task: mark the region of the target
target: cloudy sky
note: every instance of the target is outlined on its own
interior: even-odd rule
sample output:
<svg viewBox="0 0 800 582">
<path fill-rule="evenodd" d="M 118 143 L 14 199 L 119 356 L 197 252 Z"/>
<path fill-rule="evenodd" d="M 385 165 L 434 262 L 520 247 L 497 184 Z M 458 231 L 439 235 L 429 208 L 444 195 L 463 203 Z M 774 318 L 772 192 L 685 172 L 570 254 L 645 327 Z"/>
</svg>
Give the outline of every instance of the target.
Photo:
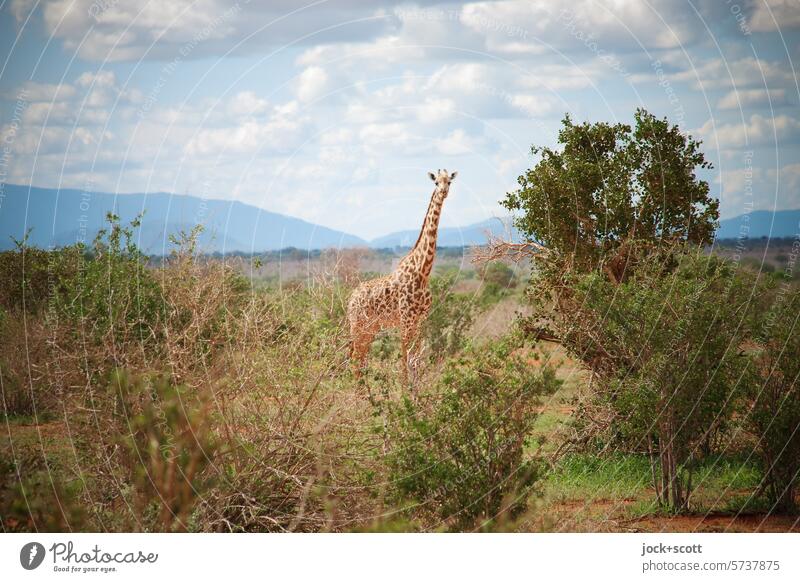
<svg viewBox="0 0 800 582">
<path fill-rule="evenodd" d="M 577 120 L 631 121 L 636 106 L 668 118 L 704 141 L 705 152 L 716 168 L 706 176 L 722 201 L 723 218 L 743 214 L 751 201 L 756 209 L 800 208 L 800 94 L 795 63 L 800 62 L 800 0 L 530 0 L 469 3 L 253 0 L 4 0 L 0 14 L 0 178 L 8 182 L 124 193 L 162 191 L 238 200 L 366 237 L 420 225 L 431 190 L 426 171 L 443 167 L 459 171 L 441 221 L 452 227 L 503 214 L 497 203 L 531 162 L 530 145 L 554 145 L 560 120 L 567 111 Z"/>
</svg>

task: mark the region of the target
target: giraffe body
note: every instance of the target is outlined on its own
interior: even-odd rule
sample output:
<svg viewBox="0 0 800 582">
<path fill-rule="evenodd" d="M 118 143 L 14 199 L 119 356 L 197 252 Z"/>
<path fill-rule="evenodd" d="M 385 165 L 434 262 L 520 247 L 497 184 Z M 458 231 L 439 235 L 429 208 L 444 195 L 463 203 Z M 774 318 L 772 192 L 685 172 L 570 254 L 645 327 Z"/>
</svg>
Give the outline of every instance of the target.
<svg viewBox="0 0 800 582">
<path fill-rule="evenodd" d="M 439 170 L 438 174 L 428 174 L 436 184 L 417 243 L 391 274 L 359 284 L 348 302 L 348 318 L 351 340 L 351 358 L 359 375 L 365 366 L 370 345 L 378 332 L 386 329 L 397 328 L 401 329 L 402 349 L 406 363 L 404 374 L 411 367 L 420 347 L 418 337 L 420 327 L 428 315 L 432 300 L 428 282 L 435 255 L 439 220 L 443 203 L 449 191 L 450 182 L 455 178 L 456 173 L 450 174 L 445 170 Z"/>
</svg>

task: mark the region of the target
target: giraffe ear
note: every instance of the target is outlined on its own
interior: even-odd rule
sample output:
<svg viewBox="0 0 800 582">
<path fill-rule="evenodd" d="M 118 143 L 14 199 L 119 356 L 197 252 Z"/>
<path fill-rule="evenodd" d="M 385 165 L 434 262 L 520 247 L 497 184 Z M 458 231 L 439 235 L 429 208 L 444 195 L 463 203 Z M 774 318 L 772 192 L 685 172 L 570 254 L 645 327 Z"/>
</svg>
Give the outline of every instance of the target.
<svg viewBox="0 0 800 582">
<path fill-rule="evenodd" d="M 451 181 L 455 179 L 458 173 L 457 171 L 456 171 L 451 174 L 450 179 Z"/>
<path fill-rule="evenodd" d="M 436 177 L 435 176 L 432 172 L 429 172 L 428 175 L 432 181 L 435 181 Z"/>
</svg>

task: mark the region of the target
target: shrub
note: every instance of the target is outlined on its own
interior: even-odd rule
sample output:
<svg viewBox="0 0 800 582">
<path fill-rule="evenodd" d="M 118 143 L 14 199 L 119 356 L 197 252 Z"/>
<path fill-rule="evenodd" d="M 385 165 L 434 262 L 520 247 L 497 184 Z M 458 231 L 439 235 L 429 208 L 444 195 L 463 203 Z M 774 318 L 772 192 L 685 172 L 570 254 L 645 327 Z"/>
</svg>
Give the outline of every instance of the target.
<svg viewBox="0 0 800 582">
<path fill-rule="evenodd" d="M 0 419 L 5 415 L 30 417 L 37 422 L 43 422 L 55 408 L 63 394 L 63 390 L 53 379 L 58 373 L 50 341 L 54 337 L 47 321 L 42 318 L 26 315 L 18 310 L 10 314 L 0 326 L 0 408 Z"/>
<path fill-rule="evenodd" d="M 532 371 L 522 358 L 514 355 L 512 342 L 506 340 L 479 350 L 470 350 L 459 358 L 449 361 L 432 394 L 419 403 L 407 398 L 390 407 L 388 429 L 390 478 L 398 500 L 412 500 L 418 503 L 418 511 L 432 520 L 442 520 L 450 529 L 459 530 L 490 522 L 503 511 L 513 516 L 522 511 L 539 476 L 539 462 L 525 455 L 526 447 L 542 396 L 554 392 L 560 384 L 553 369 L 547 366 Z"/>
<path fill-rule="evenodd" d="M 437 277 L 430 280 L 430 288 L 433 299 L 431 309 L 422 331 L 430 351 L 430 356 L 433 361 L 439 361 L 454 355 L 465 347 L 467 342 L 467 333 L 474 320 L 476 305 L 472 298 L 467 295 L 452 293 L 453 278 L 447 277 L 441 278 Z"/>
<path fill-rule="evenodd" d="M 58 295 L 60 312 L 73 322 L 77 322 L 84 337 L 99 343 L 105 342 L 111 345 L 122 346 L 130 342 L 151 344 L 160 319 L 161 294 L 159 286 L 146 266 L 145 258 L 134 244 L 133 229 L 140 225 L 139 219 L 134 220 L 129 227 L 121 226 L 118 216 L 108 213 L 109 228 L 100 230 L 88 252 L 78 264 L 78 269 L 70 276 L 61 278 L 63 288 Z"/>
<path fill-rule="evenodd" d="M 0 252 L 0 306 L 14 313 L 24 311 L 29 314 L 36 314 L 44 307 L 47 301 L 62 290 L 61 283 L 64 279 L 74 275 L 81 257 L 81 250 L 75 246 L 49 250 L 27 246 L 27 234 L 22 241 L 15 241 L 16 250 Z"/>
<path fill-rule="evenodd" d="M 572 324 L 565 335 L 566 344 L 585 361 L 590 361 L 596 376 L 599 397 L 612 411 L 609 438 L 617 435 L 629 449 L 651 452 L 655 492 L 660 504 L 676 510 L 686 509 L 691 493 L 691 473 L 698 458 L 712 450 L 716 437 L 728 426 L 741 393 L 741 378 L 748 362 L 739 351 L 747 335 L 746 321 L 752 280 L 738 272 L 727 262 L 695 252 L 675 256 L 677 263 L 666 271 L 662 265 L 651 263 L 625 282 L 616 286 L 598 274 L 583 276 L 575 286 L 575 301 L 584 307 L 570 315 Z"/>
<path fill-rule="evenodd" d="M 203 229 L 198 226 L 188 233 L 183 232 L 169 238 L 175 247 L 161 268 L 149 277 L 158 284 L 159 304 L 156 313 L 159 317 L 154 323 L 151 336 L 158 339 L 155 352 L 166 357 L 171 372 L 178 381 L 184 382 L 193 370 L 203 369 L 217 353 L 233 342 L 240 327 L 243 311 L 248 305 L 248 282 L 224 261 L 211 261 L 198 257 L 196 253 L 196 241 Z"/>
<path fill-rule="evenodd" d="M 236 333 L 223 358 L 214 358 L 224 370 L 215 391 L 220 413 L 219 430 L 229 452 L 217 462 L 221 479 L 208 495 L 197 520 L 206 531 L 313 531 L 352 528 L 362 516 L 376 514 L 376 501 L 364 493 L 364 475 L 377 464 L 372 453 L 379 445 L 379 435 L 363 430 L 371 421 L 371 412 L 363 387 L 352 383 L 347 375 L 347 337 L 343 314 L 347 294 L 332 278 L 315 280 L 311 286 L 256 295 L 243 311 L 243 329 Z"/>
<path fill-rule="evenodd" d="M 498 300 L 506 293 L 515 286 L 515 274 L 513 269 L 504 263 L 495 261 L 484 266 L 481 271 L 481 276 L 483 283 L 483 298 L 490 302 Z"/>
<path fill-rule="evenodd" d="M 177 386 L 164 377 L 132 377 L 124 371 L 114 372 L 109 388 L 115 399 L 114 419 L 117 430 L 121 465 L 125 468 L 134 491 L 139 517 L 147 514 L 147 506 L 153 504 L 157 506 L 153 527 L 165 531 L 187 530 L 190 516 L 203 492 L 212 483 L 206 470 L 210 465 L 218 448 L 217 440 L 212 430 L 215 418 L 210 414 L 208 399 L 202 392 L 187 393 L 185 387 Z"/>
<path fill-rule="evenodd" d="M 754 355 L 755 375 L 748 388 L 749 427 L 759 446 L 765 478 L 762 487 L 774 509 L 788 513 L 797 512 L 796 491 L 800 479 L 800 357 L 800 291 L 782 285 L 774 298 L 772 307 L 760 313 L 760 339 L 758 349 Z"/>
</svg>

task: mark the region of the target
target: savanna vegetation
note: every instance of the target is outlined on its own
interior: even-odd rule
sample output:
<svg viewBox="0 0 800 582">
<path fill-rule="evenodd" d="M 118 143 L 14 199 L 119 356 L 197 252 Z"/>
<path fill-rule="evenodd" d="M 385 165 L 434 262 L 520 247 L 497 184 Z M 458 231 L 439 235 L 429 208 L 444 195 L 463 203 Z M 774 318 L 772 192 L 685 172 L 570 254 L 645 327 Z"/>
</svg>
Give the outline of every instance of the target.
<svg viewBox="0 0 800 582">
<path fill-rule="evenodd" d="M 386 332 L 374 342 L 367 376 L 358 380 L 349 368 L 344 306 L 353 287 L 392 265 L 390 253 L 358 250 L 233 257 L 206 256 L 196 246 L 198 230 L 177 235 L 170 257 L 144 257 L 133 243 L 136 224 L 122 225 L 114 215 L 92 245 L 40 250 L 19 241 L 16 250 L 0 254 L 0 383 L 4 431 L 0 439 L 0 520 L 4 531 L 481 531 L 796 530 L 800 465 L 800 297 L 794 273 L 799 247 L 789 245 L 776 269 L 733 258 L 712 244 L 718 206 L 698 173 L 708 167 L 699 144 L 668 123 L 639 110 L 632 126 L 564 122 L 557 149 L 534 148 L 536 163 L 503 202 L 531 244 L 509 245 L 495 240 L 474 267 L 463 250 L 440 251 L 431 285 L 435 304 L 423 330 L 425 358 L 414 386 L 403 385 L 397 336 Z M 269 268 L 276 259 L 297 276 L 279 279 Z"/>
</svg>

